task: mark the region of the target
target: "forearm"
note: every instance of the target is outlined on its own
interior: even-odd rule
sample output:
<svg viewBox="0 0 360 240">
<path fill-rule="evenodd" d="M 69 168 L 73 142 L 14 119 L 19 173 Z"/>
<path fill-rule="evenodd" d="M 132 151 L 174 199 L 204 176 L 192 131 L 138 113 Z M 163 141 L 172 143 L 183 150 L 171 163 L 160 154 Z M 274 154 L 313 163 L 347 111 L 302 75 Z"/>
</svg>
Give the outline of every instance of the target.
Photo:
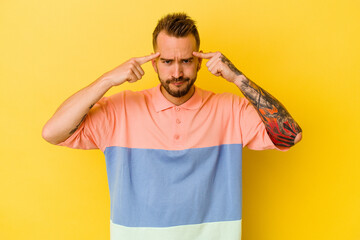
<svg viewBox="0 0 360 240">
<path fill-rule="evenodd" d="M 288 147 L 292 146 L 301 140 L 302 134 L 302 130 L 296 122 L 291 116 L 285 108 L 277 99 L 240 73 L 234 82 L 244 95 L 255 108 L 265 125 L 267 131 L 271 139 L 275 145 L 279 146 Z"/>
<path fill-rule="evenodd" d="M 82 89 L 73 95 L 63 102 L 53 115 L 48 121 L 43 128 L 42 135 L 45 140 L 53 144 L 57 144 L 64 141 L 72 135 L 77 129 L 85 118 L 88 113 L 94 104 L 99 101 L 104 94 L 112 87 L 111 82 L 102 76 L 88 86 Z"/>
<path fill-rule="evenodd" d="M 300 127 L 291 116 L 280 102 L 249 79 L 234 66 L 231 61 L 224 56 L 221 52 L 210 53 L 193 52 L 193 55 L 197 57 L 210 60 L 206 64 L 208 70 L 216 76 L 221 76 L 226 79 L 226 80 L 235 84 L 254 107 L 260 116 L 273 143 L 278 146 L 290 147 L 300 141 L 302 136 L 302 131 Z"/>
</svg>

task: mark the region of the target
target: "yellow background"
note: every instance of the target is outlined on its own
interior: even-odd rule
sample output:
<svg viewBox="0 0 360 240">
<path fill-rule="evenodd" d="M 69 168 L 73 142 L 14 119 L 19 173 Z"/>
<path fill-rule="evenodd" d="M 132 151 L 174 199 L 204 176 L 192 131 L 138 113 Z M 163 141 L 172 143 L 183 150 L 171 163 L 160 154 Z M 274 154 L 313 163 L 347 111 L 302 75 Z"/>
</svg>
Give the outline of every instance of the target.
<svg viewBox="0 0 360 240">
<path fill-rule="evenodd" d="M 360 240 L 359 112 L 360 40 L 360 5 L 358 0 L 281 0 L 273 1 L 263 0 L 211 1 L 207 0 L 157 1 L 71 0 L 56 1 L 40 0 L 2 0 L 0 4 L 0 100 L 1 104 L 0 177 L 0 239 L 109 239 L 110 203 L 104 157 L 100 150 L 84 151 L 50 145 L 41 138 L 42 126 L 66 98 L 131 57 L 143 56 L 152 52 L 151 35 L 158 19 L 168 12 L 185 11 L 197 21 L 201 39 L 201 49 L 205 51 L 221 51 L 246 75 L 281 101 L 301 126 L 304 132 L 302 141 L 288 152 L 245 150 L 243 165 L 243 240 L 295 240 L 299 239 Z M 210 75 L 204 64 L 196 85 L 217 92 L 227 91 L 240 94 L 239 90 L 223 79 Z M 134 84 L 127 83 L 109 91 L 107 95 L 126 89 L 138 90 L 154 86 L 159 82 L 149 62 L 143 66 L 146 73 L 142 80 Z"/>
</svg>

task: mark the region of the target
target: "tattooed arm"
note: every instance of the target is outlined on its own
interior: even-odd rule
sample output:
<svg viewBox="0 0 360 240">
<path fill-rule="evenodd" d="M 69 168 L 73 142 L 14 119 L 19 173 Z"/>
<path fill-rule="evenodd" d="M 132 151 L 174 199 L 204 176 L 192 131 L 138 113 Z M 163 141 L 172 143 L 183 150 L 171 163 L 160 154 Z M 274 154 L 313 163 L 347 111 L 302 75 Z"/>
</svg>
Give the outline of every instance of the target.
<svg viewBox="0 0 360 240">
<path fill-rule="evenodd" d="M 285 108 L 277 99 L 247 78 L 242 74 L 234 81 L 244 95 L 250 102 L 255 108 L 265 125 L 267 131 L 273 143 L 278 146 L 288 147 L 292 146 L 301 140 L 302 135 L 302 131 L 300 127 L 296 122 L 291 116 Z"/>
<path fill-rule="evenodd" d="M 217 76 L 221 76 L 230 82 L 232 82 L 237 85 L 240 90 L 243 94 L 255 108 L 264 123 L 269 136 L 273 143 L 278 146 L 287 147 L 291 147 L 302 139 L 302 131 L 300 127 L 280 102 L 274 97 L 250 80 L 231 63 L 224 55 L 219 52 L 213 53 L 201 53 L 193 52 L 194 56 L 210 60 L 206 64 L 210 72 Z"/>
</svg>

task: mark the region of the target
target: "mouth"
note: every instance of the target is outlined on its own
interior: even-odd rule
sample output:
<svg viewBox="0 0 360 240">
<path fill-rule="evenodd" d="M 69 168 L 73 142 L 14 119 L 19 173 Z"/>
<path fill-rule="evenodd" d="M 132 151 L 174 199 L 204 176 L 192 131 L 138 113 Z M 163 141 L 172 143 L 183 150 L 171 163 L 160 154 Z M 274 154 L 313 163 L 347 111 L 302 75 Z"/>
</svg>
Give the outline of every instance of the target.
<svg viewBox="0 0 360 240">
<path fill-rule="evenodd" d="M 188 78 L 180 78 L 182 79 L 178 79 L 170 80 L 166 83 L 169 84 L 171 84 L 177 87 L 179 87 L 190 81 L 190 79 Z"/>
<path fill-rule="evenodd" d="M 172 84 L 178 87 L 184 84 L 186 81 L 174 81 L 176 82 L 172 82 Z"/>
</svg>

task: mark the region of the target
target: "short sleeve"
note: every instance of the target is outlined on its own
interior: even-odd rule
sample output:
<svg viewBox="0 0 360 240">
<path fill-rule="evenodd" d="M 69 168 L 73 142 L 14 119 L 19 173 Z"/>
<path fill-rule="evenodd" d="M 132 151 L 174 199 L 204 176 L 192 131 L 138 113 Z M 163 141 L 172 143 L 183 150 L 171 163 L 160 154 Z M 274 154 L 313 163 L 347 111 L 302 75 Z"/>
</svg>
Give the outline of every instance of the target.
<svg viewBox="0 0 360 240">
<path fill-rule="evenodd" d="M 243 146 L 253 150 L 257 150 L 276 149 L 282 151 L 286 151 L 290 148 L 286 147 L 281 147 L 274 145 L 269 136 L 266 130 L 265 126 L 256 110 L 246 98 L 240 98 L 240 127 L 242 136 Z"/>
<path fill-rule="evenodd" d="M 115 118 L 116 114 L 112 103 L 110 97 L 103 97 L 94 105 L 76 131 L 66 140 L 58 144 L 60 146 L 64 146 L 77 149 L 99 149 L 104 151 L 111 137 L 110 134 L 110 130 L 114 128 Z"/>
</svg>

